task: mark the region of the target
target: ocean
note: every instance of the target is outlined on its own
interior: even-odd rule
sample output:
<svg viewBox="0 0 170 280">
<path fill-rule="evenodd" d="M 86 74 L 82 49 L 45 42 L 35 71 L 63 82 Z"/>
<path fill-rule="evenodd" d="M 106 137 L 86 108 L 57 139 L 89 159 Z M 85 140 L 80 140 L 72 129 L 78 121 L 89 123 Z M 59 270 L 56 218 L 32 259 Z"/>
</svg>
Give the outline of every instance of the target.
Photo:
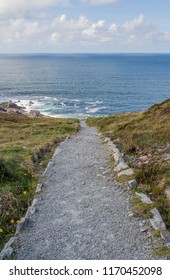
<svg viewBox="0 0 170 280">
<path fill-rule="evenodd" d="M 162 101 L 170 97 L 170 54 L 73 54 L 31 54 L 27 55 L 0 55 L 0 102 L 12 100 L 19 105 L 24 105 L 27 110 L 38 110 L 46 115 L 57 117 L 68 117 L 85 118 L 91 116 L 102 116 L 110 114 L 128 112 L 142 111 L 154 104 Z M 29 104 L 31 100 L 34 104 Z"/>
</svg>

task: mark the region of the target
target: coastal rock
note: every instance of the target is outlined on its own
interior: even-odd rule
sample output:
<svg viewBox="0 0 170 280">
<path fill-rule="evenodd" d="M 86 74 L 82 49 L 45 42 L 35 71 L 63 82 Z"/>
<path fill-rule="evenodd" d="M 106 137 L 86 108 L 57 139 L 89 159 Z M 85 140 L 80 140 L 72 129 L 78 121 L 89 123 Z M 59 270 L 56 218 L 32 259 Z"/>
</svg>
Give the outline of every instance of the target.
<svg viewBox="0 0 170 280">
<path fill-rule="evenodd" d="M 0 104 L 0 110 L 1 110 L 7 113 L 16 113 L 24 109 L 24 107 L 19 106 L 16 104 L 10 101 L 11 102 L 5 102 Z"/>
<path fill-rule="evenodd" d="M 5 102 L 0 104 L 0 111 L 1 113 L 14 114 L 26 116 L 30 118 L 40 118 L 44 117 L 40 112 L 35 110 L 31 110 L 29 113 L 24 110 L 27 109 L 23 106 L 19 106 L 11 101 L 7 102 Z M 31 104 L 33 103 L 31 100 L 30 102 L 32 102 Z"/>
<path fill-rule="evenodd" d="M 33 105 L 35 103 L 33 101 L 29 101 L 29 106 Z"/>
<path fill-rule="evenodd" d="M 5 113 L 6 111 L 0 104 L 0 111 L 1 113 Z"/>
<path fill-rule="evenodd" d="M 40 112 L 35 110 L 31 110 L 27 115 L 28 117 L 33 118 L 40 118 L 44 116 L 40 113 Z"/>
<path fill-rule="evenodd" d="M 22 107 L 17 105 L 17 104 L 14 103 L 10 101 L 11 102 L 6 102 L 1 104 L 5 106 L 3 107 L 16 109 L 21 109 Z"/>
</svg>

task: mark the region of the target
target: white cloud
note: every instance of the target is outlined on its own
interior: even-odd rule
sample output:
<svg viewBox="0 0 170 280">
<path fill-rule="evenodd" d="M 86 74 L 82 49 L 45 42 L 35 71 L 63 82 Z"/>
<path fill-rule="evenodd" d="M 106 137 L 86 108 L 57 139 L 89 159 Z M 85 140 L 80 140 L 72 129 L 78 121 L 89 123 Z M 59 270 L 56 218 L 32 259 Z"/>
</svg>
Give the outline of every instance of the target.
<svg viewBox="0 0 170 280">
<path fill-rule="evenodd" d="M 136 36 L 133 34 L 129 36 L 128 41 L 130 43 L 132 43 L 136 41 Z"/>
<path fill-rule="evenodd" d="M 62 23 L 66 21 L 66 15 L 64 14 L 60 16 L 59 21 Z"/>
<path fill-rule="evenodd" d="M 47 30 L 47 28 L 44 24 L 40 25 L 39 22 L 35 21 L 28 21 L 23 18 L 17 18 L 19 19 L 15 19 L 8 21 L 10 22 L 3 21 L 5 22 L 1 22 L 0 29 L 0 33 L 1 43 L 4 45 L 9 45 L 13 46 L 22 45 L 22 46 L 30 44 L 32 45 L 37 44 L 39 44 Z"/>
<path fill-rule="evenodd" d="M 16 15 L 20 15 L 20 17 L 24 13 L 32 12 L 36 10 L 41 10 L 45 8 L 58 5 L 67 6 L 74 6 L 74 2 L 71 0 L 26 0 L 0 0 L 0 15 L 3 16 L 14 14 Z M 79 0 L 80 3 L 86 3 L 92 5 L 98 5 L 114 3 L 120 0 Z"/>
<path fill-rule="evenodd" d="M 60 36 L 58 32 L 57 34 L 56 32 L 52 34 L 51 37 L 51 41 L 55 43 L 59 41 Z"/>
<path fill-rule="evenodd" d="M 132 19 L 134 20 L 126 21 L 123 25 L 123 26 L 125 29 L 126 30 L 130 32 L 134 30 L 134 29 L 139 27 L 143 24 L 145 19 L 143 14 L 140 15 L 136 18 Z"/>
<path fill-rule="evenodd" d="M 162 36 L 162 39 L 166 41 L 170 41 L 170 32 L 164 32 Z"/>
<path fill-rule="evenodd" d="M 83 30 L 83 29 L 88 27 L 89 25 L 88 20 L 85 16 L 81 16 L 77 19 L 67 18 L 66 15 L 62 15 L 58 17 L 57 17 L 52 21 L 51 26 L 52 28 L 64 31 L 69 31 L 73 30 L 76 31 Z"/>
<path fill-rule="evenodd" d="M 27 0 L 0 0 L 0 15 L 11 14 L 20 14 L 28 11 L 32 11 L 36 9 L 40 9 L 51 6 L 55 5 L 59 5 L 59 4 L 63 5 L 67 5 L 69 4 L 69 0 Z"/>
<path fill-rule="evenodd" d="M 156 40 L 159 39 L 160 35 L 158 30 L 156 29 L 153 30 L 147 33 L 146 34 L 144 38 L 146 41 L 154 41 L 156 38 Z"/>
<path fill-rule="evenodd" d="M 81 51 L 81 46 L 96 46 L 97 49 L 102 46 L 104 48 L 116 46 L 119 51 L 120 46 L 128 47 L 135 46 L 135 48 L 143 46 L 146 48 L 147 44 L 153 44 L 158 41 L 162 44 L 169 44 L 170 40 L 170 32 L 161 32 L 154 24 L 147 21 L 142 14 L 137 17 L 120 25 L 114 22 L 111 24 L 105 20 L 99 19 L 98 21 L 94 21 L 82 15 L 81 16 L 72 18 L 64 14 L 63 14 L 51 19 L 42 20 L 37 19 L 35 20 L 22 17 L 14 18 L 7 20 L 1 20 L 0 31 L 0 48 L 10 46 L 17 49 L 17 46 L 22 46 L 23 48 L 33 46 L 37 46 L 37 51 L 39 45 L 44 46 L 45 50 L 48 51 L 52 48 L 60 46 L 67 48 L 70 52 L 70 45 L 75 47 L 79 46 Z"/>
<path fill-rule="evenodd" d="M 111 23 L 113 24 L 109 27 L 109 31 L 114 32 L 116 32 L 118 30 L 118 26 L 114 23 Z"/>
<path fill-rule="evenodd" d="M 104 20 L 100 20 L 96 23 L 92 23 L 90 27 L 87 29 L 83 30 L 83 34 L 88 36 L 92 36 L 96 34 L 98 31 L 100 29 L 104 27 L 105 22 Z"/>
</svg>

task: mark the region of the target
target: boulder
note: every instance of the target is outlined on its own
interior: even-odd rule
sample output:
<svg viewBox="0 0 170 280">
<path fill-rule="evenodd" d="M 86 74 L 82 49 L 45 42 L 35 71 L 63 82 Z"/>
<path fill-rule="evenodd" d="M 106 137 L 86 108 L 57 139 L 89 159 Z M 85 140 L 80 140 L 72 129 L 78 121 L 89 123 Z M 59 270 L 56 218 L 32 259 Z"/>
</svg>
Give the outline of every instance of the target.
<svg viewBox="0 0 170 280">
<path fill-rule="evenodd" d="M 0 105 L 0 112 L 3 113 L 7 112 L 8 111 L 4 108 L 2 108 L 4 107 Z"/>
<path fill-rule="evenodd" d="M 19 106 L 16 104 L 10 101 L 11 102 L 5 102 L 0 104 L 0 110 L 7 113 L 18 113 L 24 109 L 23 107 Z"/>
<path fill-rule="evenodd" d="M 29 113 L 25 111 L 25 107 L 21 106 L 19 106 L 11 101 L 7 102 L 5 102 L 0 104 L 0 112 L 9 114 L 13 114 L 22 115 L 26 116 L 30 118 L 39 118 L 44 117 L 40 112 L 35 110 L 31 110 Z M 32 100 L 31 103 L 33 103 Z"/>
<path fill-rule="evenodd" d="M 29 106 L 33 105 L 35 103 L 33 101 L 29 101 Z"/>
<path fill-rule="evenodd" d="M 36 110 L 31 110 L 27 115 L 29 116 L 27 117 L 34 118 L 40 118 L 44 116 L 38 111 Z"/>
</svg>

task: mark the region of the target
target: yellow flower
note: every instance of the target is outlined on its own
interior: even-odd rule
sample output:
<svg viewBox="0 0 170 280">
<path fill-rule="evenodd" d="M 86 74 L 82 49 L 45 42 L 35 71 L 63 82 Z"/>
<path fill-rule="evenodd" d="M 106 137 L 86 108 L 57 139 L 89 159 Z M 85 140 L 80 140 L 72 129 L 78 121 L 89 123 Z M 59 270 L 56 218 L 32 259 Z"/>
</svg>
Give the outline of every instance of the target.
<svg viewBox="0 0 170 280">
<path fill-rule="evenodd" d="M 0 229 L 0 233 L 3 233 L 3 229 L 1 227 Z"/>
<path fill-rule="evenodd" d="M 27 173 L 26 173 L 23 175 L 27 176 Z"/>
<path fill-rule="evenodd" d="M 14 219 L 11 219 L 10 222 L 12 225 L 14 223 Z"/>
<path fill-rule="evenodd" d="M 20 220 L 17 220 L 16 223 L 19 224 L 20 222 Z"/>
<path fill-rule="evenodd" d="M 25 195 L 28 193 L 25 191 L 22 193 Z"/>
</svg>

